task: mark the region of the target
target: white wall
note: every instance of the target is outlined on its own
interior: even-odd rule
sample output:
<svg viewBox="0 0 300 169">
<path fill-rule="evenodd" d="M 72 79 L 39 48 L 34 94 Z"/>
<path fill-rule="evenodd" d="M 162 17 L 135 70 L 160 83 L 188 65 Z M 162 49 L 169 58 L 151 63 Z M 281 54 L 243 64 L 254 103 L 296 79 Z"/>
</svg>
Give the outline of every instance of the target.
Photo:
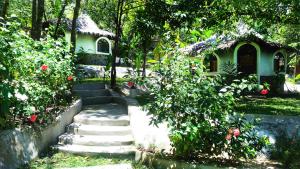
<svg viewBox="0 0 300 169">
<path fill-rule="evenodd" d="M 76 52 L 78 52 L 82 49 L 81 48 L 83 49 L 85 53 L 96 54 L 96 40 L 97 40 L 94 36 L 81 34 L 77 34 L 76 43 Z M 71 32 L 66 32 L 65 35 L 66 41 L 70 43 Z"/>
</svg>

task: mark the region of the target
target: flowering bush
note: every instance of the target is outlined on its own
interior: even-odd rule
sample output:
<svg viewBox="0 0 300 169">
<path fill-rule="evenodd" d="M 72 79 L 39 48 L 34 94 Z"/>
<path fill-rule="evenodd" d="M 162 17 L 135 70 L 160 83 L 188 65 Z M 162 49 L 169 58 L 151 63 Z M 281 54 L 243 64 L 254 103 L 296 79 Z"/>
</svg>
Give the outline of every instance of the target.
<svg viewBox="0 0 300 169">
<path fill-rule="evenodd" d="M 148 80 L 148 85 L 153 101 L 146 106 L 152 116 L 152 124 L 156 125 L 162 122 L 167 122 L 171 130 L 170 137 L 175 153 L 183 157 L 198 156 L 199 154 L 205 156 L 228 156 L 229 159 L 250 158 L 254 158 L 259 150 L 260 150 L 267 144 L 267 137 L 259 137 L 255 131 L 255 127 L 244 119 L 242 115 L 237 115 L 234 111 L 234 107 L 237 93 L 239 85 L 243 90 L 245 85 L 243 79 L 237 86 L 233 80 L 233 85 L 228 84 L 224 85 L 221 77 L 209 77 L 204 75 L 201 61 L 194 60 L 176 53 L 174 56 L 165 59 L 163 63 L 153 70 L 159 74 Z M 190 65 L 195 65 L 192 71 Z"/>
<path fill-rule="evenodd" d="M 0 23 L 0 79 L 2 83 L 0 85 L 0 96 L 1 100 L 0 105 L 1 109 L 0 118 L 0 128 L 8 127 L 12 127 L 18 124 L 35 123 L 49 123 L 55 116 L 54 112 L 58 112 L 61 106 L 65 105 L 71 101 L 70 90 L 73 79 L 73 58 L 69 53 L 69 48 L 66 42 L 61 39 L 55 40 L 49 37 L 44 38 L 40 41 L 34 41 L 23 31 L 19 27 L 19 23 L 12 21 L 5 23 Z"/>
</svg>

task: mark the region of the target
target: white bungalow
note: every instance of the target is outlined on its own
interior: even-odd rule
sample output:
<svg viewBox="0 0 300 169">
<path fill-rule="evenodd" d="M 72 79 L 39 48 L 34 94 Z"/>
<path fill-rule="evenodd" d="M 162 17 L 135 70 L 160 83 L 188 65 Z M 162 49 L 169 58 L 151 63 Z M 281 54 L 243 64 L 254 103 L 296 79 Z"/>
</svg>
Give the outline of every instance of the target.
<svg viewBox="0 0 300 169">
<path fill-rule="evenodd" d="M 115 35 L 111 32 L 99 29 L 97 25 L 88 15 L 84 14 L 83 14 L 78 17 L 77 21 L 76 34 L 77 32 L 76 43 L 76 48 L 75 50 L 79 57 L 79 63 L 83 64 L 94 65 L 105 65 L 109 56 L 110 58 L 112 54 L 112 41 Z M 66 41 L 70 43 L 71 31 L 70 33 L 71 27 L 71 21 L 67 21 L 67 30 L 65 34 Z"/>
<path fill-rule="evenodd" d="M 241 36 L 233 38 L 228 38 L 224 37 L 219 41 L 217 41 L 216 37 L 211 38 L 205 41 L 199 42 L 189 46 L 182 50 L 194 56 L 199 54 L 208 49 L 212 51 L 206 59 L 207 69 L 211 74 L 215 74 L 222 73 L 225 64 L 230 62 L 235 66 L 238 72 L 245 75 L 256 74 L 258 79 L 257 79 L 259 83 L 267 82 L 274 86 L 278 83 L 277 74 L 285 74 L 287 71 L 287 59 L 290 52 L 295 52 L 295 49 L 284 45 L 264 40 L 256 35 L 250 34 L 246 34 Z"/>
</svg>

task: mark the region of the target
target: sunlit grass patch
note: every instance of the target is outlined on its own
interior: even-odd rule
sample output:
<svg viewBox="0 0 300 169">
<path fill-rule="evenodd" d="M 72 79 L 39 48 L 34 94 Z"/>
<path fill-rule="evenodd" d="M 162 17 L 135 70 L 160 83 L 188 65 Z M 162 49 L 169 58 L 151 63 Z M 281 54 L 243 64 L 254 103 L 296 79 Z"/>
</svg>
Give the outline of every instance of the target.
<svg viewBox="0 0 300 169">
<path fill-rule="evenodd" d="M 250 98 L 248 97 L 243 99 L 238 102 L 236 108 L 238 112 L 243 112 L 247 114 L 258 114 L 277 115 L 300 115 L 300 99 L 299 97 L 287 98 L 271 97 L 273 98 Z"/>
<path fill-rule="evenodd" d="M 56 153 L 54 154 L 50 154 L 45 157 L 40 158 L 32 161 L 28 166 L 24 166 L 24 168 L 22 169 L 51 169 L 81 167 L 98 166 L 116 164 L 132 164 L 133 168 L 136 169 L 149 169 L 145 166 L 134 162 L 134 161 L 133 157 L 124 158 L 118 157 L 112 158 L 114 157 L 108 157 L 99 155 L 93 156 L 86 156 L 76 155 L 65 153 Z"/>
</svg>

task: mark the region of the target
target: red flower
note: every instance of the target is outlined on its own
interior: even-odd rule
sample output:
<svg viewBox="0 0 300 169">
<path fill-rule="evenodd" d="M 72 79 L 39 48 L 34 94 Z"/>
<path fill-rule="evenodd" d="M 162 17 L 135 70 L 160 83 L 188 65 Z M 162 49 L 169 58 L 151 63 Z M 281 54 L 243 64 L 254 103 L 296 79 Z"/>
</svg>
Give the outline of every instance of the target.
<svg viewBox="0 0 300 169">
<path fill-rule="evenodd" d="M 72 81 L 73 79 L 73 75 L 72 77 L 71 75 L 67 77 L 68 82 L 69 81 Z"/>
<path fill-rule="evenodd" d="M 227 134 L 225 138 L 227 140 L 231 140 L 232 136 L 231 134 Z"/>
<path fill-rule="evenodd" d="M 261 90 L 260 94 L 265 95 L 266 95 L 270 92 L 266 89 L 262 89 L 264 90 Z"/>
<path fill-rule="evenodd" d="M 34 123 L 37 119 L 37 115 L 33 114 L 32 116 L 31 114 L 30 121 L 30 122 Z"/>
<path fill-rule="evenodd" d="M 237 137 L 240 135 L 240 130 L 237 128 L 233 130 L 233 134 L 236 138 Z"/>
<path fill-rule="evenodd" d="M 44 64 L 44 65 L 41 66 L 42 71 L 46 71 L 48 68 L 48 66 Z"/>
<path fill-rule="evenodd" d="M 134 86 L 134 82 L 131 82 L 131 81 L 127 83 L 127 85 L 130 89 L 131 88 Z"/>
</svg>

